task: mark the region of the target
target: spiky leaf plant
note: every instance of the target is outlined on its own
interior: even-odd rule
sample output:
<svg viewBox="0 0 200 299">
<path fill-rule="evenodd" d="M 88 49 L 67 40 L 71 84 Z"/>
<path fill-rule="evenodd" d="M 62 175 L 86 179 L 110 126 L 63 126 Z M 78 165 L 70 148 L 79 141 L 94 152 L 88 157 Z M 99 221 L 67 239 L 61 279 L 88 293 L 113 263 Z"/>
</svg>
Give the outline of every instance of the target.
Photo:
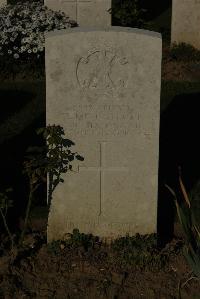
<svg viewBox="0 0 200 299">
<path fill-rule="evenodd" d="M 174 191 L 167 184 L 166 186 L 173 196 L 175 200 L 175 203 L 179 220 L 183 230 L 185 237 L 185 243 L 186 243 L 183 249 L 183 253 L 195 276 L 200 279 L 200 229 L 196 220 L 191 200 L 190 200 L 187 192 L 182 180 L 181 175 L 180 173 L 179 175 L 179 182 L 182 195 L 182 200 L 178 199 Z"/>
</svg>

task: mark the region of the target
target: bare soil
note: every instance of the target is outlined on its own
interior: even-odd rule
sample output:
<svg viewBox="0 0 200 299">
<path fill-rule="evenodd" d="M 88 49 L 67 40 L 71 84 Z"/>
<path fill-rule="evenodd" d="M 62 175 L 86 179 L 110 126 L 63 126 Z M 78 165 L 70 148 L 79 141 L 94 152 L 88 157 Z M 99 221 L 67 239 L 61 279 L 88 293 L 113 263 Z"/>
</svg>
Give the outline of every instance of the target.
<svg viewBox="0 0 200 299">
<path fill-rule="evenodd" d="M 64 299 L 69 298 L 78 299 L 95 298 L 102 299 L 106 298 L 119 299 L 135 299 L 139 298 L 148 299 L 179 299 L 179 289 L 181 289 L 181 299 L 196 299 L 200 298 L 200 281 L 194 279 L 188 280 L 191 276 L 191 270 L 188 266 L 181 252 L 182 242 L 180 239 L 174 239 L 164 248 L 157 252 L 158 261 L 153 264 L 138 264 L 132 260 L 128 261 L 125 257 L 122 257 L 122 250 L 114 250 L 111 245 L 102 243 L 98 240 L 86 249 L 84 246 L 69 246 L 62 242 L 56 245 L 46 245 L 45 240 L 45 234 L 39 233 L 33 233 L 26 236 L 23 249 L 17 250 L 16 247 L 11 255 L 7 250 L 0 258 L 0 298 L 12 299 L 31 298 L 51 298 Z M 162 258 L 165 257 L 165 263 L 161 263 Z"/>
</svg>

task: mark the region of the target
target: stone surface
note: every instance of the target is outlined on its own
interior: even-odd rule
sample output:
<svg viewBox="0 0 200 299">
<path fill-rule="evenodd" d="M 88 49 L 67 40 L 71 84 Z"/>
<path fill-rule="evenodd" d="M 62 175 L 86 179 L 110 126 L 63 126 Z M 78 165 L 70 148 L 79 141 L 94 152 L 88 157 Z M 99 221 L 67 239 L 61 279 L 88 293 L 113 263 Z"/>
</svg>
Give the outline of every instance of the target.
<svg viewBox="0 0 200 299">
<path fill-rule="evenodd" d="M 0 7 L 6 5 L 7 5 L 7 0 L 0 0 Z"/>
<path fill-rule="evenodd" d="M 73 150 L 84 156 L 84 161 L 73 161 L 74 172 L 70 172 L 63 175 L 65 182 L 57 186 L 53 196 L 48 225 L 48 241 L 55 239 L 62 238 L 64 234 L 78 228 L 81 232 L 94 234 L 109 240 L 127 234 L 133 235 L 138 232 L 142 234 L 156 232 L 157 216 L 157 191 L 159 144 L 160 87 L 161 81 L 161 57 L 162 43 L 160 34 L 143 30 L 118 27 L 110 27 L 110 29 L 98 30 L 76 28 L 72 30 L 68 29 L 46 34 L 46 118 L 47 124 L 61 125 L 64 129 L 66 137 L 74 141 L 76 145 Z"/>
<path fill-rule="evenodd" d="M 55 10 L 60 10 L 66 13 L 70 18 L 71 19 L 76 21 L 79 25 L 80 26 L 90 26 L 94 27 L 111 26 L 111 15 L 108 11 L 111 7 L 111 0 L 44 0 L 44 5 L 45 5 L 49 8 Z"/>
<path fill-rule="evenodd" d="M 172 3 L 172 10 L 171 43 L 175 43 L 173 42 L 179 43 L 183 42 L 188 43 L 199 49 L 200 49 L 200 0 L 173 0 Z"/>
</svg>

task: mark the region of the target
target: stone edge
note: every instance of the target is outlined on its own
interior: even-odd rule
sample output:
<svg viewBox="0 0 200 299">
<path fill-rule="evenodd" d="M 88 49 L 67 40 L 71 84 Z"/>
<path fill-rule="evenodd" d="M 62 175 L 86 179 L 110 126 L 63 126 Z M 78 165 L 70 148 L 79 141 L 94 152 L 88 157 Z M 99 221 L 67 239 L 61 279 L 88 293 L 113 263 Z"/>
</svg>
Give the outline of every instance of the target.
<svg viewBox="0 0 200 299">
<path fill-rule="evenodd" d="M 60 30 L 55 30 L 51 32 L 47 32 L 43 34 L 45 34 L 45 38 L 61 35 L 68 33 L 89 32 L 97 32 L 95 31 L 104 32 L 118 32 L 135 33 L 139 34 L 146 35 L 153 37 L 162 39 L 162 37 L 161 33 L 148 30 L 135 28 L 127 27 L 112 26 L 110 27 L 82 27 L 68 28 Z"/>
</svg>

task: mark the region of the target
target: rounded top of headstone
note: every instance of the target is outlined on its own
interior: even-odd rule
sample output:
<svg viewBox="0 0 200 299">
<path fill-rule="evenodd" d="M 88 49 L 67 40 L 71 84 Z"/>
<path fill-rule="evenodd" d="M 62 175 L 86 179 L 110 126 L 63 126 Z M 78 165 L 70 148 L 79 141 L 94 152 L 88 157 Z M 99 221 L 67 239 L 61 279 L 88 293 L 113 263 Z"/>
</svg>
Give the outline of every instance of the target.
<svg viewBox="0 0 200 299">
<path fill-rule="evenodd" d="M 85 33 L 98 31 L 99 32 L 119 32 L 134 33 L 151 36 L 156 38 L 156 37 L 161 39 L 162 37 L 162 35 L 158 32 L 151 31 L 149 30 L 135 28 L 127 27 L 113 26 L 107 27 L 109 26 L 105 27 L 82 27 L 68 28 L 60 30 L 56 30 L 49 32 L 45 33 L 45 36 L 46 38 L 58 35 L 62 35 L 68 33 L 68 34 L 71 33 L 86 32 Z"/>
</svg>

